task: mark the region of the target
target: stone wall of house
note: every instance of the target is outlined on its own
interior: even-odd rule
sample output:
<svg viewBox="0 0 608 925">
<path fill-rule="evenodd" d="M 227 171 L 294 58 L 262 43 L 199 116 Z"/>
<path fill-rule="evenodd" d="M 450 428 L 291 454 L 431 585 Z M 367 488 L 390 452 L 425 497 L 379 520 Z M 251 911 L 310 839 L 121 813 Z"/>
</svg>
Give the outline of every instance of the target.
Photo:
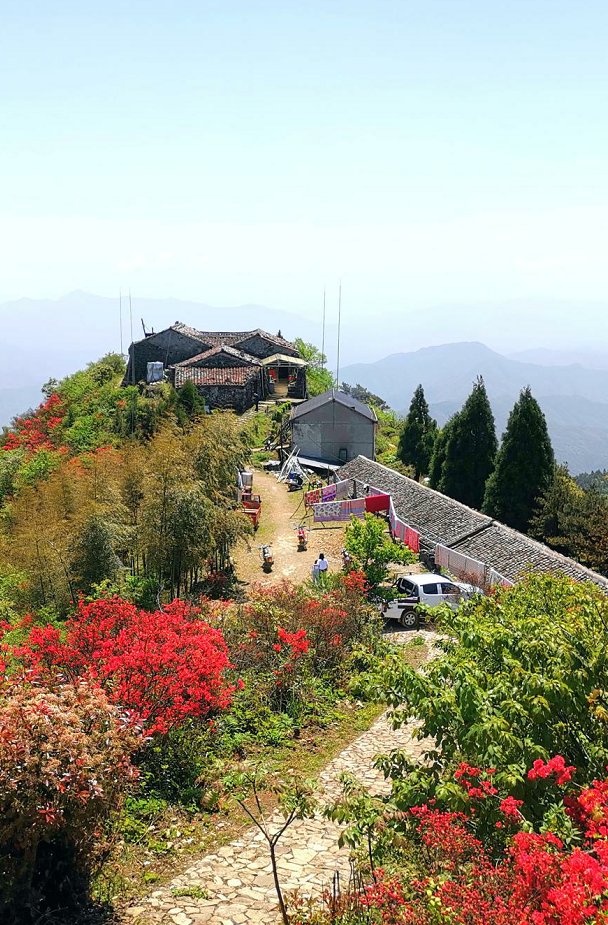
<svg viewBox="0 0 608 925">
<path fill-rule="evenodd" d="M 210 386 L 197 386 L 197 390 L 211 410 L 222 409 L 231 409 L 240 414 L 253 406 L 254 402 L 254 393 L 259 390 L 258 382 L 255 378 L 243 386 L 214 385 Z"/>
<path fill-rule="evenodd" d="M 162 362 L 167 367 L 193 357 L 205 350 L 205 346 L 198 341 L 172 329 L 167 329 L 130 345 L 128 366 L 124 384 L 133 384 L 146 380 L 147 370 L 147 363 L 153 361 Z"/>
</svg>

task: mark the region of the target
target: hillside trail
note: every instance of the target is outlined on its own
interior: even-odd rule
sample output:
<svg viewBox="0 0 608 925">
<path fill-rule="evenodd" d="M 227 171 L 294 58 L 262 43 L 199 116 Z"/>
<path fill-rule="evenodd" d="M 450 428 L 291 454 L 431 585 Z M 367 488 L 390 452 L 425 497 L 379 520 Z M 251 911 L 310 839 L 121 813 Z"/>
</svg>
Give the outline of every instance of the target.
<svg viewBox="0 0 608 925">
<path fill-rule="evenodd" d="M 236 839 L 194 862 L 174 879 L 126 910 L 122 921 L 129 925 L 273 925 L 280 919 L 267 845 L 256 828 L 250 827 Z M 308 551 L 297 552 L 296 529 L 304 513 L 302 492 L 291 492 L 273 475 L 255 470 L 253 492 L 262 496 L 262 515 L 259 529 L 248 545 L 243 542 L 234 555 L 237 576 L 245 584 L 256 583 L 270 585 L 286 579 L 297 583 L 310 577 L 313 561 L 323 551 L 330 562 L 330 571 L 340 571 L 344 525 L 325 528 L 315 524 L 311 530 Z M 313 819 L 295 821 L 278 843 L 277 856 L 281 886 L 285 894 L 296 893 L 303 897 L 319 898 L 338 878 L 342 888 L 348 885 L 352 872 L 349 850 L 339 844 L 341 828 L 318 813 Z M 324 769 L 317 779 L 317 795 L 321 804 L 335 800 L 341 792 L 341 774 L 352 774 L 373 794 L 387 794 L 390 789 L 389 784 L 374 766 L 374 756 L 400 748 L 419 761 L 429 744 L 416 738 L 416 723 L 407 723 L 395 731 L 386 712 L 365 732 L 351 742 Z M 396 643 L 407 643 L 417 635 L 424 641 L 423 660 L 433 657 L 436 633 L 421 630 L 415 633 L 403 632 L 389 633 L 389 638 Z M 262 543 L 271 543 L 276 563 L 270 575 L 263 574 L 257 547 Z M 267 822 L 271 831 L 281 828 L 283 817 L 275 811 Z"/>
<path fill-rule="evenodd" d="M 280 918 L 267 845 L 258 830 L 252 827 L 235 840 L 197 861 L 169 883 L 126 910 L 126 923 L 136 925 L 274 925 Z M 343 890 L 348 885 L 352 870 L 348 848 L 339 845 L 340 827 L 317 812 L 314 818 L 295 821 L 277 844 L 277 858 L 280 883 L 285 894 L 296 893 L 303 898 L 317 899 L 338 879 Z M 319 775 L 316 792 L 321 803 L 333 801 L 341 794 L 341 774 L 350 773 L 373 794 L 388 794 L 391 786 L 373 764 L 376 755 L 400 748 L 415 760 L 421 761 L 429 743 L 416 737 L 416 724 L 410 721 L 395 731 L 386 712 L 364 733 L 351 742 Z M 435 632 L 419 631 L 415 633 L 391 633 L 393 641 L 403 644 L 416 636 L 423 637 L 426 659 L 434 657 Z M 275 812 L 267 823 L 273 833 L 282 826 L 283 817 Z"/>
<path fill-rule="evenodd" d="M 344 524 L 327 526 L 313 524 L 311 516 L 306 517 L 302 491 L 289 492 L 286 483 L 279 483 L 275 475 L 255 469 L 254 476 L 253 493 L 261 495 L 262 505 L 260 525 L 254 536 L 247 542 L 241 542 L 233 555 L 237 577 L 246 584 L 255 583 L 271 585 L 286 579 L 298 583 L 310 578 L 314 561 L 322 551 L 328 560 L 330 571 L 339 571 L 341 567 L 341 551 L 343 547 Z M 275 563 L 272 572 L 266 575 L 262 570 L 258 546 L 265 543 L 271 544 Z M 304 522 L 309 528 L 308 550 L 299 552 L 297 548 L 297 526 Z"/>
</svg>

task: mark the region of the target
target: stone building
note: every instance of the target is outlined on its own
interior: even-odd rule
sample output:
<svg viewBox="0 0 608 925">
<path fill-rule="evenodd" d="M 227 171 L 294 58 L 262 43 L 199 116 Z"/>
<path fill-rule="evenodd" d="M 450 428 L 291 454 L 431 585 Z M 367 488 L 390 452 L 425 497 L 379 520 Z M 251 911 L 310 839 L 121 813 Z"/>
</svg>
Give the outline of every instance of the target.
<svg viewBox="0 0 608 925">
<path fill-rule="evenodd" d="M 377 417 L 372 409 L 352 396 L 333 389 L 300 404 L 291 411 L 292 447 L 297 447 L 301 458 L 332 464 L 342 464 L 360 455 L 374 459 L 377 422 Z"/>
<path fill-rule="evenodd" d="M 217 332 L 199 331 L 180 322 L 160 332 L 152 332 L 130 346 L 128 364 L 123 385 L 146 383 L 167 378 L 177 389 L 187 381 L 191 381 L 210 407 L 232 408 L 241 412 L 252 406 L 257 395 L 260 400 L 269 397 L 290 397 L 304 399 L 306 395 L 306 361 L 301 358 L 296 347 L 279 334 L 272 335 L 260 329 L 244 332 Z"/>
</svg>

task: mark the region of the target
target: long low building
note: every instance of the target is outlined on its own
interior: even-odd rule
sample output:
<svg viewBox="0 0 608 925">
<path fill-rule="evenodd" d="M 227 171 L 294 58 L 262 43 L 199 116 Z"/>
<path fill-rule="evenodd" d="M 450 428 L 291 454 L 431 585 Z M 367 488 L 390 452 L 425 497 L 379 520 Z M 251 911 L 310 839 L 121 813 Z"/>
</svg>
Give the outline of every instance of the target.
<svg viewBox="0 0 608 925">
<path fill-rule="evenodd" d="M 428 551 L 440 544 L 486 564 L 510 581 L 517 581 L 530 567 L 538 571 L 566 575 L 578 581 L 591 581 L 608 593 L 608 578 L 554 551 L 547 546 L 453 499 L 364 456 L 359 456 L 340 468 L 337 474 L 338 479 L 354 479 L 356 494 L 362 495 L 367 487 L 376 488 L 391 495 L 397 515 L 420 533 L 422 544 Z"/>
</svg>

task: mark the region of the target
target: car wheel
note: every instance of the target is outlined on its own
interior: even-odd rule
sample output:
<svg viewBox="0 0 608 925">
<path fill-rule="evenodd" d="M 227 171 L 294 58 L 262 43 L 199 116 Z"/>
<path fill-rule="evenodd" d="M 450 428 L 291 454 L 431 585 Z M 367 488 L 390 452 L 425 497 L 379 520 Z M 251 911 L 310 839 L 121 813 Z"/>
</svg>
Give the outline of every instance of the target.
<svg viewBox="0 0 608 925">
<path fill-rule="evenodd" d="M 413 610 L 402 610 L 399 622 L 404 629 L 411 630 L 416 630 L 419 625 L 419 615 Z"/>
</svg>

